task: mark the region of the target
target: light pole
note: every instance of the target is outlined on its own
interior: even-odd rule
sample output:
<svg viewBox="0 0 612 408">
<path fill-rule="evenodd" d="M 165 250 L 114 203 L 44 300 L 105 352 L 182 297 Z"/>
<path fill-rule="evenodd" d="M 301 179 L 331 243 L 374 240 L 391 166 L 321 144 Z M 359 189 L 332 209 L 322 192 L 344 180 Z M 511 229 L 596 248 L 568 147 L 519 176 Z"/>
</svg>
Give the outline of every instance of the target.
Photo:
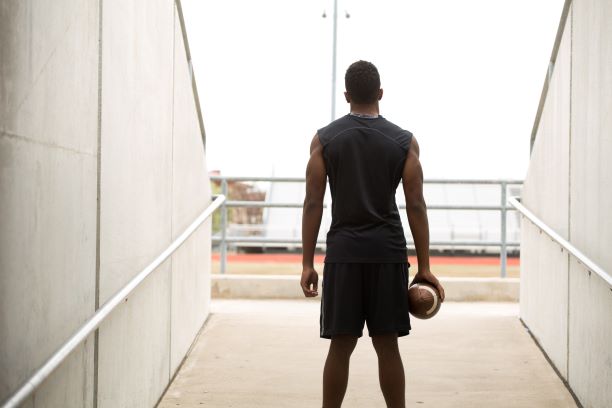
<svg viewBox="0 0 612 408">
<path fill-rule="evenodd" d="M 337 0 L 334 0 L 333 25 L 333 40 L 332 63 L 332 75 L 331 98 L 331 121 L 335 121 L 336 89 L 336 76 L 337 54 Z"/>
<path fill-rule="evenodd" d="M 337 28 L 338 12 L 337 14 L 338 6 L 338 0 L 334 0 L 333 19 L 333 34 L 332 57 L 332 73 L 331 96 L 331 121 L 335 121 L 336 89 L 337 51 Z M 350 18 L 350 14 L 347 12 L 345 12 L 345 18 Z M 323 18 L 326 18 L 326 12 L 323 13 Z"/>
</svg>

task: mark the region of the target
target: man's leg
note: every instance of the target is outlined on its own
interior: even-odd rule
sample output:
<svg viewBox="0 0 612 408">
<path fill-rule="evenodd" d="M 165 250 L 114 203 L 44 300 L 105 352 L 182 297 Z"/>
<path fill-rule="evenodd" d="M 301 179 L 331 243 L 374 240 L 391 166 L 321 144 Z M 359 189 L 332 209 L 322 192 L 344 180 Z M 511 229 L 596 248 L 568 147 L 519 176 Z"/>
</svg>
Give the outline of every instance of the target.
<svg viewBox="0 0 612 408">
<path fill-rule="evenodd" d="M 381 388 L 388 408 L 405 408 L 405 379 L 403 366 L 397 340 L 397 332 L 392 334 L 378 335 L 372 336 L 372 342 L 378 356 L 379 378 Z"/>
<path fill-rule="evenodd" d="M 341 406 L 347 387 L 349 372 L 349 365 L 350 357 L 357 343 L 358 338 L 356 336 L 344 335 L 332 337 L 328 354 L 325 364 L 323 376 L 323 408 L 335 408 Z"/>
</svg>

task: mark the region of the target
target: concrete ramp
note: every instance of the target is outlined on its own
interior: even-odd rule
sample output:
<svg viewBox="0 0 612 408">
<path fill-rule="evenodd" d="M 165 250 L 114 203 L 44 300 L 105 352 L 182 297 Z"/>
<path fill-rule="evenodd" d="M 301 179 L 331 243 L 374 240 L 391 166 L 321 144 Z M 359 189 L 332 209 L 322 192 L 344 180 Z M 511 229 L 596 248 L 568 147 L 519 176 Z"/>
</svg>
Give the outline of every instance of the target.
<svg viewBox="0 0 612 408">
<path fill-rule="evenodd" d="M 160 408 L 193 407 L 321 407 L 321 376 L 329 342 L 318 338 L 319 301 L 255 300 L 213 300 L 212 315 L 199 336 L 185 362 L 160 403 Z M 413 329 L 410 335 L 399 340 L 406 372 L 407 406 L 452 407 L 557 407 L 576 407 L 574 400 L 519 320 L 517 303 L 453 303 L 447 302 L 437 317 L 429 321 L 413 320 Z M 376 357 L 366 330 L 353 355 L 349 382 L 344 407 L 385 407 L 378 383 Z"/>
</svg>

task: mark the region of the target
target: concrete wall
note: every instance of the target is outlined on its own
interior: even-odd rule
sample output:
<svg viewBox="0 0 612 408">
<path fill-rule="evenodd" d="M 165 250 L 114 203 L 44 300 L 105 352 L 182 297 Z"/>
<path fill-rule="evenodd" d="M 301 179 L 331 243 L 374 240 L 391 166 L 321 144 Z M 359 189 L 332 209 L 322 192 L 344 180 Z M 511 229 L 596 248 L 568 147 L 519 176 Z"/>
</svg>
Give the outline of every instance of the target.
<svg viewBox="0 0 612 408">
<path fill-rule="evenodd" d="M 14 0 L 0 5 L 0 277 L 0 401 L 9 395 L 102 304 L 154 258 L 211 202 L 205 156 L 177 8 L 172 0 L 96 1 L 64 1 L 47 6 L 44 2 Z M 210 296 L 210 223 L 202 227 L 100 326 L 98 340 L 91 336 L 37 391 L 25 406 L 89 407 L 154 406 L 208 315 Z"/>
<path fill-rule="evenodd" d="M 207 177 L 205 154 L 202 142 L 199 137 L 199 126 L 196 120 L 196 109 L 191 88 L 189 69 L 185 55 L 181 30 L 177 15 L 175 21 L 174 73 L 173 142 L 172 235 L 175 239 L 205 208 L 211 197 L 210 184 Z M 170 363 L 171 373 L 175 372 L 209 313 L 211 286 L 211 233 L 212 217 L 172 256 L 171 327 L 171 348 Z"/>
<path fill-rule="evenodd" d="M 606 271 L 612 273 L 612 187 L 612 24 L 612 0 L 582 0 L 574 2 L 572 23 L 573 31 L 572 62 L 571 124 L 570 233 L 571 241 Z M 612 407 L 612 298 L 612 289 L 596 276 L 586 272 L 583 266 L 572 260 L 570 264 L 569 362 L 569 382 L 579 398 L 589 407 Z"/>
<path fill-rule="evenodd" d="M 612 163 L 609 159 L 612 155 L 612 68 L 612 2 L 600 0 L 574 0 L 571 5 L 546 99 L 523 192 L 523 201 L 526 206 L 605 270 L 612 274 L 612 252 L 608 249 L 612 238 Z M 612 324 L 612 291 L 604 281 L 591 273 L 526 220 L 523 224 L 521 254 L 521 316 L 583 405 L 587 407 L 612 407 Z"/>
<path fill-rule="evenodd" d="M 567 239 L 569 228 L 568 218 L 569 204 L 569 155 L 570 123 L 571 27 L 567 26 L 564 31 L 539 126 L 536 141 L 533 147 L 529 170 L 523 186 L 522 199 L 526 206 L 546 223 Z M 560 251 L 558 246 L 528 222 L 522 224 L 521 241 L 521 317 L 547 352 L 553 363 L 563 375 L 566 375 L 567 355 L 568 271 L 568 254 Z M 547 294 L 547 302 L 542 302 L 540 296 L 544 290 Z"/>
<path fill-rule="evenodd" d="M 98 92 L 98 7 L 96 1 L 62 1 L 54 4 L 25 1 L 3 1 L 0 9 L 0 402 L 8 395 L 95 311 L 96 269 L 96 231 Z M 68 360 L 27 405 L 88 407 L 93 405 L 93 339 L 88 339 Z"/>
<path fill-rule="evenodd" d="M 100 257 L 99 296 L 102 304 L 171 243 L 172 213 L 172 142 L 173 48 L 174 26 L 173 3 L 163 0 L 138 0 L 129 2 L 109 1 L 103 2 L 102 49 L 102 92 L 100 236 Z M 98 404 L 99 408 L 126 406 L 153 406 L 169 379 L 171 261 L 166 261 L 153 273 L 139 290 L 101 326 L 99 335 Z"/>
</svg>

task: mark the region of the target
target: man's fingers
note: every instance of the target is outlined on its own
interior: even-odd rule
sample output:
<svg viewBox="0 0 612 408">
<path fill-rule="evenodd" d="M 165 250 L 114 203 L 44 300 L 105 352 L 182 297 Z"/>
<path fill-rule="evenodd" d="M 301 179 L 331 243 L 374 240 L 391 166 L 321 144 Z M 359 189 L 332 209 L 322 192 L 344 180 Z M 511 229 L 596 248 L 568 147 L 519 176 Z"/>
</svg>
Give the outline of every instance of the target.
<svg viewBox="0 0 612 408">
<path fill-rule="evenodd" d="M 301 287 L 305 296 L 308 297 L 314 297 L 318 295 L 317 288 L 315 284 L 314 289 L 310 289 L 310 284 L 301 284 Z"/>
<path fill-rule="evenodd" d="M 440 298 L 443 303 L 445 297 L 445 293 L 443 288 L 438 279 L 434 277 L 430 283 L 435 287 L 440 295 Z"/>
<path fill-rule="evenodd" d="M 445 298 L 445 293 L 443 287 L 438 283 L 436 286 L 437 289 L 440 294 L 441 300 L 443 302 Z"/>
<path fill-rule="evenodd" d="M 310 293 L 312 297 L 317 296 L 318 292 L 318 274 L 316 273 L 312 273 L 307 283 L 308 288 Z"/>
<path fill-rule="evenodd" d="M 302 287 L 303 292 L 306 297 L 310 297 L 310 291 L 306 283 L 300 283 L 301 289 Z"/>
<path fill-rule="evenodd" d="M 409 287 L 419 283 L 427 283 L 435 287 L 439 293 L 441 301 L 444 301 L 445 297 L 445 293 L 443 288 L 439 281 L 436 277 L 432 275 L 431 277 L 425 278 L 418 277 L 416 276 L 410 284 Z"/>
<path fill-rule="evenodd" d="M 308 297 L 316 297 L 318 294 L 318 275 L 315 270 L 307 271 L 309 270 L 304 270 L 300 281 L 300 285 L 302 289 L 305 296 Z"/>
<path fill-rule="evenodd" d="M 309 290 L 303 290 L 305 297 L 314 297 L 318 294 L 317 293 Z"/>
<path fill-rule="evenodd" d="M 310 293 L 312 297 L 314 297 L 318 295 L 318 286 L 316 281 L 310 285 L 309 286 L 309 293 Z"/>
</svg>

